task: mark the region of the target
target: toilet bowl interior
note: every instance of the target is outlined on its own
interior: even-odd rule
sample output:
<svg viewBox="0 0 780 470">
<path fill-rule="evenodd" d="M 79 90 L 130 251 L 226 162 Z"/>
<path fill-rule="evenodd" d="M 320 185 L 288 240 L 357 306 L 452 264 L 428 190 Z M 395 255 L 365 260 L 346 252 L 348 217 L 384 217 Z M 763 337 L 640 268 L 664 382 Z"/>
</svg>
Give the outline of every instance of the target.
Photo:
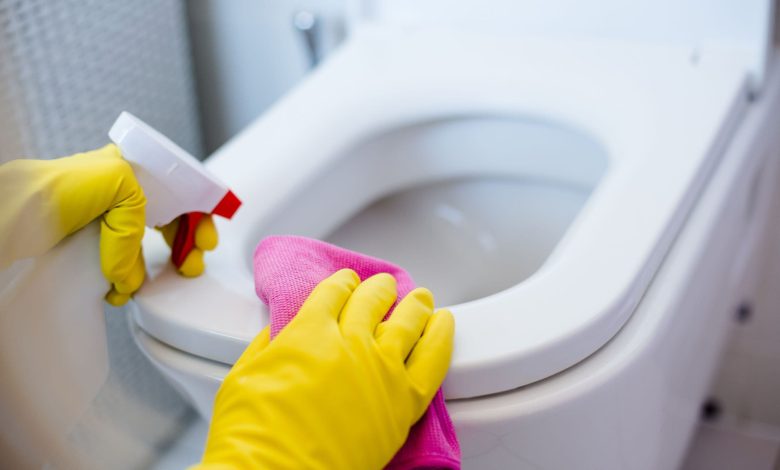
<svg viewBox="0 0 780 470">
<path fill-rule="evenodd" d="M 508 288 L 531 276 L 544 262 L 587 198 L 588 190 L 555 183 L 508 178 L 483 177 L 444 181 L 420 186 L 383 197 L 362 210 L 324 238 L 332 243 L 395 262 L 410 272 L 417 283 L 432 290 L 439 305 L 453 305 L 480 298 Z"/>
<path fill-rule="evenodd" d="M 519 283 L 537 271 L 554 249 L 607 169 L 607 156 L 603 147 L 588 135 L 554 123 L 526 117 L 490 116 L 464 116 L 423 122 L 392 129 L 366 139 L 343 152 L 333 164 L 271 216 L 257 224 L 245 252 L 251 253 L 257 241 L 270 234 L 291 234 L 309 236 L 395 262 L 408 270 L 419 284 L 432 288 L 440 305 L 451 305 L 484 297 Z"/>
</svg>

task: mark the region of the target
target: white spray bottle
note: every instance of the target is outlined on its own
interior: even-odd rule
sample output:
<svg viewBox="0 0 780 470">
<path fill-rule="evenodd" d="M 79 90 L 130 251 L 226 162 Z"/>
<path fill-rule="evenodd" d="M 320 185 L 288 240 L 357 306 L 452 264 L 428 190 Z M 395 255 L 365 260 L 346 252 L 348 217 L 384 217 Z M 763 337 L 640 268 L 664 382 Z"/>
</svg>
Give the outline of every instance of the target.
<svg viewBox="0 0 780 470">
<path fill-rule="evenodd" d="M 172 248 L 172 261 L 178 268 L 194 246 L 195 229 L 202 217 L 208 214 L 218 215 L 230 219 L 241 204 L 239 200 L 226 185 L 207 171 L 203 164 L 166 137 L 128 112 L 122 112 L 110 130 L 108 136 L 119 148 L 124 158 L 130 163 L 147 199 L 146 214 L 146 226 L 157 227 L 170 223 L 177 217 L 181 217 Z"/>
</svg>

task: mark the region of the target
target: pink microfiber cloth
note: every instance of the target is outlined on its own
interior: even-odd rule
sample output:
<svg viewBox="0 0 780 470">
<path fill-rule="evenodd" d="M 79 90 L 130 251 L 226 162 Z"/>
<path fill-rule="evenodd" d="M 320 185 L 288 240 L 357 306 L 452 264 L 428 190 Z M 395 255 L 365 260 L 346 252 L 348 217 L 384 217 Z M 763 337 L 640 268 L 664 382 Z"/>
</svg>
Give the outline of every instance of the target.
<svg viewBox="0 0 780 470">
<path fill-rule="evenodd" d="M 254 257 L 256 291 L 261 300 L 268 305 L 270 313 L 270 333 L 272 339 L 294 317 L 310 293 L 318 283 L 340 269 L 349 268 L 355 271 L 362 280 L 378 273 L 388 273 L 394 276 L 397 282 L 398 300 L 402 299 L 416 286 L 407 272 L 391 263 L 316 240 L 298 236 L 273 236 L 265 239 L 258 244 Z M 443 393 L 439 390 L 424 415 L 412 428 L 406 442 L 393 458 L 386 468 L 394 470 L 409 469 L 460 469 L 460 450 L 453 425 L 446 409 Z"/>
</svg>

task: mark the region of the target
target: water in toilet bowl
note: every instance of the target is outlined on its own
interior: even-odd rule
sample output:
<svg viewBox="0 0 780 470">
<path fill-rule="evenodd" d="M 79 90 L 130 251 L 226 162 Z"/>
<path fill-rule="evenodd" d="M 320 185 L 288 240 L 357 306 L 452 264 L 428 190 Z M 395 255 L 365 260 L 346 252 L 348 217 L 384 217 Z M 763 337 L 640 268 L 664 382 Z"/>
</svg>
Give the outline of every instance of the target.
<svg viewBox="0 0 780 470">
<path fill-rule="evenodd" d="M 333 244 L 391 261 L 407 269 L 419 285 L 431 288 L 441 305 L 452 305 L 476 299 L 501 291 L 526 279 L 541 267 L 589 196 L 589 190 L 558 183 L 507 178 L 465 178 L 426 185 L 386 196 L 363 209 L 325 238 Z"/>
</svg>

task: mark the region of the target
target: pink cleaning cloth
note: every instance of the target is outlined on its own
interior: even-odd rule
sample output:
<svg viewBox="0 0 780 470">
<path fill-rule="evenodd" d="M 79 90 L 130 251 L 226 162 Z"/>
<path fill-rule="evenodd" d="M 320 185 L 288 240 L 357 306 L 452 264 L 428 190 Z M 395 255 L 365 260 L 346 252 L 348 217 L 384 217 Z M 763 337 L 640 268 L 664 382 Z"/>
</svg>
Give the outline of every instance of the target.
<svg viewBox="0 0 780 470">
<path fill-rule="evenodd" d="M 362 280 L 378 273 L 388 273 L 394 276 L 397 282 L 398 300 L 402 299 L 416 286 L 406 271 L 386 261 L 348 250 L 317 240 L 295 236 L 272 236 L 261 241 L 255 250 L 254 261 L 256 291 L 261 300 L 268 305 L 270 313 L 270 334 L 273 339 L 294 316 L 317 284 L 340 269 L 348 268 L 354 270 Z M 454 428 L 446 408 L 443 393 L 439 390 L 423 416 L 411 429 L 407 440 L 385 469 L 399 470 L 414 469 L 460 469 L 460 450 Z"/>
</svg>

